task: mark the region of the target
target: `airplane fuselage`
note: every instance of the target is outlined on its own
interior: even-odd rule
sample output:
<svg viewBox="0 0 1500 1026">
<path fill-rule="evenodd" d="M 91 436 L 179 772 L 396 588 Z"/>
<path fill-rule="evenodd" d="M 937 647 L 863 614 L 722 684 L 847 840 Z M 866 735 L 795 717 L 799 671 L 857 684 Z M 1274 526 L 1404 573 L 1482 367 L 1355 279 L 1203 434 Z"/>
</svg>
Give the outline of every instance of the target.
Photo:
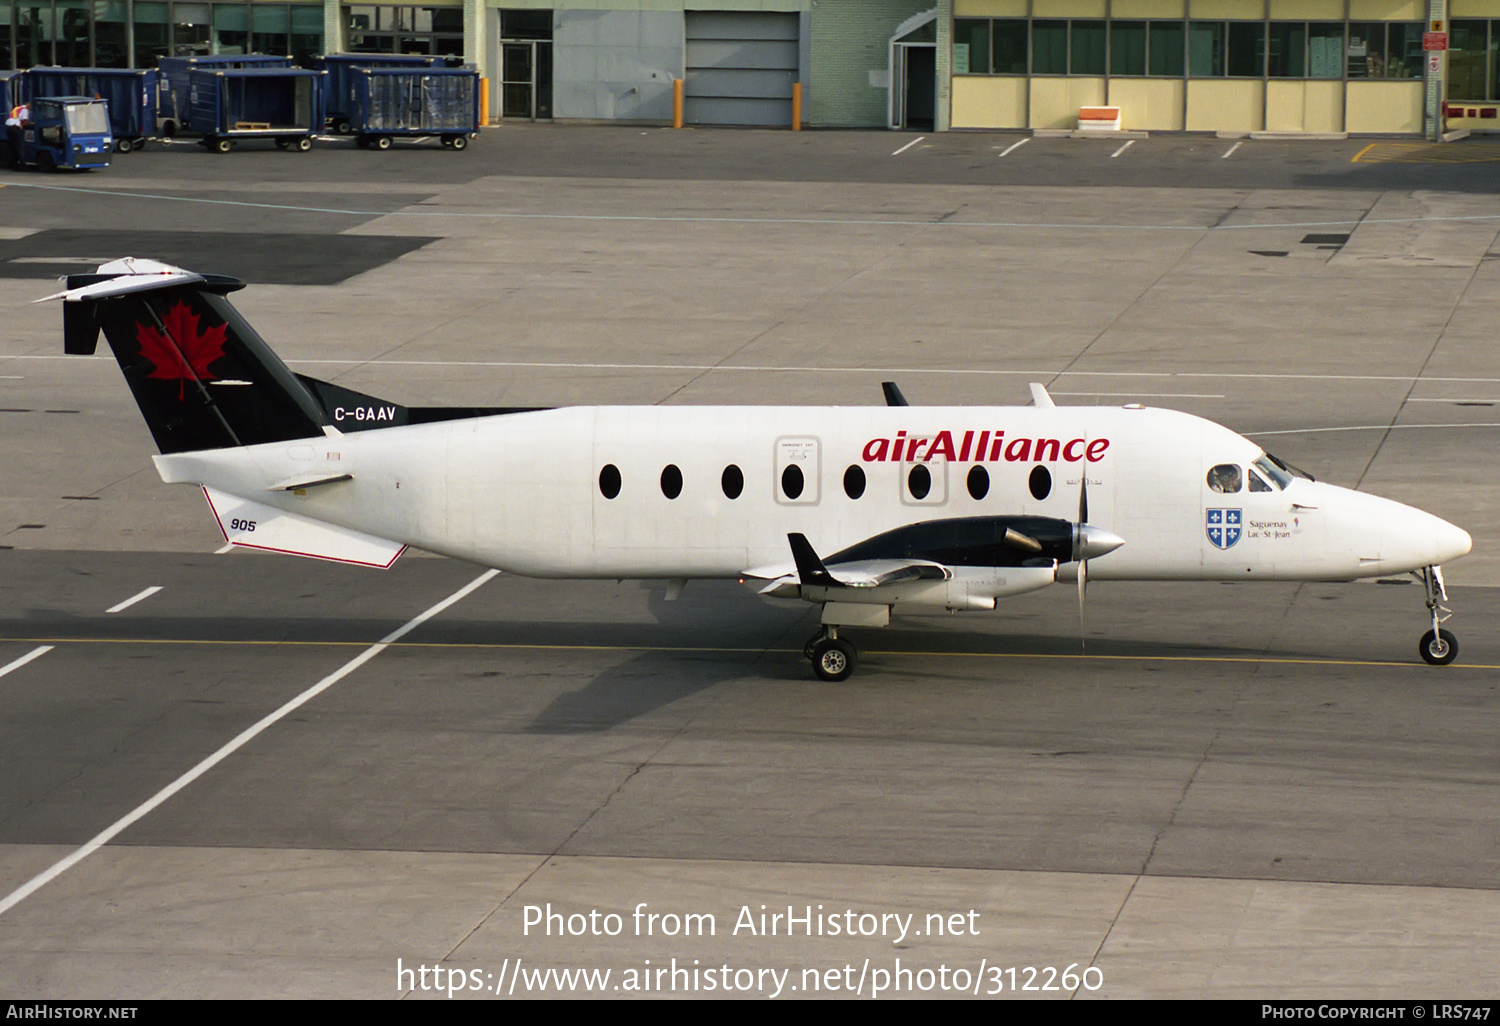
<svg viewBox="0 0 1500 1026">
<path fill-rule="evenodd" d="M 1273 480 L 1260 446 L 1221 426 L 1190 414 L 1149 408 L 1063 407 L 746 407 L 577 407 L 329 435 L 325 438 L 156 457 L 164 480 L 198 483 L 316 520 L 525 575 L 544 577 L 691 578 L 734 577 L 751 568 L 789 564 L 787 534 L 800 531 L 824 554 L 912 522 L 973 516 L 1032 515 L 1078 520 L 1081 479 L 1087 477 L 1088 521 L 1126 540 L 1118 550 L 1089 561 L 1093 580 L 1352 579 L 1420 569 L 1467 552 L 1468 535 L 1438 518 L 1400 503 L 1287 474 Z M 297 492 L 267 491 L 278 481 L 335 470 L 351 479 Z M 1233 492 L 1211 470 L 1236 467 L 1240 481 Z"/>
</svg>

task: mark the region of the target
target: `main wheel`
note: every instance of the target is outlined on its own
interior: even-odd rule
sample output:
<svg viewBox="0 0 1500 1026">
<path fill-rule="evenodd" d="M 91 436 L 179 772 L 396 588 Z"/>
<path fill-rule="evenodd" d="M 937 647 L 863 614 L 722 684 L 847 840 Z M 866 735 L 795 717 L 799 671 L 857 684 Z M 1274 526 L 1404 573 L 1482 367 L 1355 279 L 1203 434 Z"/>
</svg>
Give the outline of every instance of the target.
<svg viewBox="0 0 1500 1026">
<path fill-rule="evenodd" d="M 846 680 L 854 670 L 858 660 L 857 651 L 853 645 L 842 639 L 825 639 L 816 643 L 812 649 L 812 664 L 814 672 L 821 680 L 832 682 L 840 682 Z"/>
<path fill-rule="evenodd" d="M 1419 650 L 1423 660 L 1432 665 L 1447 665 L 1453 662 L 1458 652 L 1458 645 L 1455 635 L 1446 629 L 1440 629 L 1434 632 L 1430 630 L 1423 635 L 1419 644 Z"/>
<path fill-rule="evenodd" d="M 382 135 L 373 138 L 372 145 L 379 150 L 388 150 L 392 144 L 391 137 Z"/>
<path fill-rule="evenodd" d="M 310 150 L 312 145 L 311 137 L 307 136 L 301 136 L 291 141 L 290 147 L 298 152 L 306 152 Z"/>
</svg>

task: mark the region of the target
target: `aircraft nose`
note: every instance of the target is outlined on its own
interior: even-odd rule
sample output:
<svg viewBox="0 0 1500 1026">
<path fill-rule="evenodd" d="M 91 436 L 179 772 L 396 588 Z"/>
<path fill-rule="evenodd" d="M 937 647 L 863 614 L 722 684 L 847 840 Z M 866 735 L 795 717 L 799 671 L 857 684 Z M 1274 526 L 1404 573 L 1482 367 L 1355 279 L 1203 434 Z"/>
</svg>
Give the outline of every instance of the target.
<svg viewBox="0 0 1500 1026">
<path fill-rule="evenodd" d="M 1087 559 L 1099 557 L 1115 550 L 1125 544 L 1124 539 L 1105 529 L 1086 524 L 1078 525 L 1074 555 L 1076 559 Z"/>
<path fill-rule="evenodd" d="M 1433 518 L 1437 522 L 1434 526 L 1436 558 L 1435 563 L 1442 564 L 1458 558 L 1470 552 L 1472 547 L 1472 538 L 1466 531 L 1444 520 Z"/>
</svg>

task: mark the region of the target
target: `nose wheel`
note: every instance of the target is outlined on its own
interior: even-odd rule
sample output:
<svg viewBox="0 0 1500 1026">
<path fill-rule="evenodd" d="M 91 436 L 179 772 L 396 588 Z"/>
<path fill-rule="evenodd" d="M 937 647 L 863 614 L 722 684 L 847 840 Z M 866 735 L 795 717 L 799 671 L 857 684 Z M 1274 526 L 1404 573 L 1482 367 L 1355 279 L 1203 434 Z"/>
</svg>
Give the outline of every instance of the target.
<svg viewBox="0 0 1500 1026">
<path fill-rule="evenodd" d="M 851 675 L 858 662 L 857 648 L 848 641 L 838 637 L 836 627 L 824 626 L 805 646 L 804 653 L 811 661 L 814 674 L 822 680 L 830 682 L 842 682 Z"/>
<path fill-rule="evenodd" d="M 1443 666 L 1453 662 L 1458 652 L 1458 643 L 1455 635 L 1440 625 L 1452 616 L 1452 611 L 1441 603 L 1448 600 L 1440 566 L 1430 566 L 1423 569 L 1421 577 L 1426 593 L 1426 604 L 1431 617 L 1432 628 L 1423 635 L 1419 643 L 1420 656 L 1429 664 Z"/>
</svg>

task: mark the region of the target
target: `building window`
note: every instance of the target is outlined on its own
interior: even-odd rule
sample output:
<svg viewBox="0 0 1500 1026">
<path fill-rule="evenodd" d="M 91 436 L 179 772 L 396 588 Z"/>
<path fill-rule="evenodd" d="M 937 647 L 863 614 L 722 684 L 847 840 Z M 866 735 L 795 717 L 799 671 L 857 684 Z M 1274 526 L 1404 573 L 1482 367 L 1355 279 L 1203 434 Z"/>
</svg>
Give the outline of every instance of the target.
<svg viewBox="0 0 1500 1026">
<path fill-rule="evenodd" d="M 429 7 L 366 5 L 356 5 L 345 8 L 349 21 L 349 46 L 352 53 L 389 53 L 460 56 L 463 52 L 463 7 Z"/>
<path fill-rule="evenodd" d="M 1070 75 L 1102 76 L 1106 74 L 1106 21 L 1076 20 L 1071 23 L 1070 40 Z"/>
<path fill-rule="evenodd" d="M 1403 79 L 1420 78 L 1422 74 L 1421 23 L 1350 22 L 1348 30 L 1347 49 L 1347 73 L 1349 78 L 1388 78 Z M 1453 63 L 1450 55 L 1450 77 L 1453 72 Z M 1459 36 L 1455 24 L 1452 38 Z"/>
<path fill-rule="evenodd" d="M 1490 48 L 1489 43 L 1489 23 L 1481 20 L 1455 20 L 1450 23 L 1450 46 L 1448 60 L 1448 98 L 1463 100 L 1486 100 L 1496 95 L 1489 86 L 1491 79 L 1488 69 Z"/>
<path fill-rule="evenodd" d="M 1183 22 L 1150 22 L 1149 27 L 1149 75 L 1159 77 L 1183 77 L 1185 64 L 1185 26 Z"/>
<path fill-rule="evenodd" d="M 1110 24 L 1110 74 L 1116 76 L 1145 76 L 1147 67 L 1147 27 L 1144 21 L 1117 21 Z"/>
<path fill-rule="evenodd" d="M 989 74 L 992 70 L 990 59 L 990 21 L 981 19 L 956 19 L 954 25 L 953 56 L 953 74 Z"/>
</svg>

